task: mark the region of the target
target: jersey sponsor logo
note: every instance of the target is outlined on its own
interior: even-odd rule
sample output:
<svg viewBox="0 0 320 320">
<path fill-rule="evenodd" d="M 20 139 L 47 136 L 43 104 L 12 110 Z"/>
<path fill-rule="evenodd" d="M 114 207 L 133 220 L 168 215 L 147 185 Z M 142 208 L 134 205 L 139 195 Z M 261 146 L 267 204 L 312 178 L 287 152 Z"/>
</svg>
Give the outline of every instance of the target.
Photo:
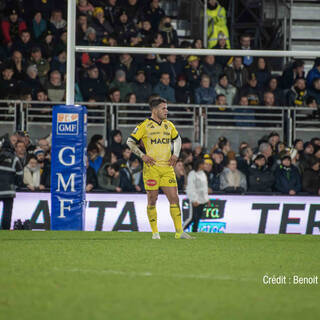
<svg viewBox="0 0 320 320">
<path fill-rule="evenodd" d="M 155 186 L 157 183 L 157 181 L 152 179 L 150 179 L 146 181 L 146 184 L 149 186 Z"/>
<path fill-rule="evenodd" d="M 68 113 L 58 113 L 57 116 L 57 135 L 78 135 L 79 133 L 79 116 L 78 114 Z"/>
<path fill-rule="evenodd" d="M 154 138 L 156 139 L 151 139 L 151 144 L 168 144 L 170 143 L 170 139 L 169 138 L 165 138 L 159 139 L 161 138 Z"/>
<path fill-rule="evenodd" d="M 163 132 L 164 135 L 170 135 L 170 133 L 168 132 Z"/>
<path fill-rule="evenodd" d="M 149 135 L 159 135 L 161 133 L 159 132 L 150 132 Z"/>
</svg>

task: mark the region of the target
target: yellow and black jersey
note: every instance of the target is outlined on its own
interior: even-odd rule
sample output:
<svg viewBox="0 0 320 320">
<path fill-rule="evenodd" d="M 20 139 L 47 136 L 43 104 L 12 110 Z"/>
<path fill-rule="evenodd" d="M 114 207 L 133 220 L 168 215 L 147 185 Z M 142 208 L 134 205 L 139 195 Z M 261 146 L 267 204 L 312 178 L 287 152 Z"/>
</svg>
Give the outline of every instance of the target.
<svg viewBox="0 0 320 320">
<path fill-rule="evenodd" d="M 160 123 L 159 123 L 151 118 L 148 118 L 138 125 L 134 130 L 130 136 L 138 143 L 141 139 L 142 140 L 148 156 L 150 156 L 156 160 L 156 166 L 169 166 L 168 162 L 171 156 L 171 142 L 178 137 L 178 133 L 173 123 L 167 120 L 164 120 Z"/>
</svg>

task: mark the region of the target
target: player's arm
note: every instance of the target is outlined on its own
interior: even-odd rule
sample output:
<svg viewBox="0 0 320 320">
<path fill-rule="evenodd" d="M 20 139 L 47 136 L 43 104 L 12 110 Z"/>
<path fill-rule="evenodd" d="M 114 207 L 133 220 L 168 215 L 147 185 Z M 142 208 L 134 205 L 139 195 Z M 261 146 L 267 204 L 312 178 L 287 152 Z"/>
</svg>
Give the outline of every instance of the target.
<svg viewBox="0 0 320 320">
<path fill-rule="evenodd" d="M 137 141 L 135 141 L 133 137 L 129 136 L 127 140 L 127 144 L 128 146 L 134 154 L 141 158 L 147 165 L 153 165 L 155 164 L 155 160 L 151 157 L 143 153 L 140 149 L 137 143 Z"/>
<path fill-rule="evenodd" d="M 181 138 L 179 135 L 173 140 L 173 153 L 169 160 L 169 164 L 174 167 L 175 166 L 180 154 L 181 148 L 181 143 L 182 145 Z"/>
</svg>

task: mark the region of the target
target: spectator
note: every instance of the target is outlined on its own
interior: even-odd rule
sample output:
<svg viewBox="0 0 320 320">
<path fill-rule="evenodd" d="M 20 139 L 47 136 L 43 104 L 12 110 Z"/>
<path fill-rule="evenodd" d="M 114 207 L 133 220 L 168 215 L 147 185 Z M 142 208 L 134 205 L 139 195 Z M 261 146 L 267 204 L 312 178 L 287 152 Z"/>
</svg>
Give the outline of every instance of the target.
<svg viewBox="0 0 320 320">
<path fill-rule="evenodd" d="M 91 3 L 86 0 L 79 0 L 78 4 L 77 5 L 77 10 L 80 11 L 78 12 L 87 16 L 91 16 L 94 12 L 95 8 L 94 7 Z"/>
<path fill-rule="evenodd" d="M 0 81 L 0 95 L 2 99 L 6 99 L 9 95 L 13 95 L 16 91 L 18 87 L 18 83 L 14 78 L 14 73 L 13 68 L 9 65 L 3 67 L 2 72 L 2 77 Z"/>
<path fill-rule="evenodd" d="M 34 191 L 38 189 L 39 189 L 40 183 L 40 169 L 36 156 L 32 155 L 29 155 L 27 160 L 26 163 L 27 163 L 25 167 L 24 168 L 23 178 L 23 182 L 30 191 Z"/>
<path fill-rule="evenodd" d="M 10 64 L 14 73 L 13 78 L 18 81 L 24 80 L 25 76 L 26 64 L 25 60 L 24 60 L 21 52 L 17 50 L 14 50 L 12 54 Z"/>
<path fill-rule="evenodd" d="M 103 157 L 99 155 L 99 149 L 96 145 L 95 143 L 91 143 L 90 145 L 89 143 L 87 150 L 89 162 L 89 166 L 93 168 L 97 174 L 102 164 Z"/>
<path fill-rule="evenodd" d="M 150 21 L 146 20 L 142 20 L 144 21 L 141 21 L 141 26 L 139 30 L 139 34 L 142 40 L 142 44 L 145 46 L 150 46 L 153 38 L 153 34 L 154 32 L 151 25 Z"/>
<path fill-rule="evenodd" d="M 203 158 L 204 154 L 204 149 L 201 145 L 200 143 L 194 143 L 193 156 L 194 159 L 196 160 L 202 158 Z"/>
<path fill-rule="evenodd" d="M 265 91 L 272 92 L 274 96 L 275 100 L 275 102 L 274 102 L 276 106 L 284 106 L 285 104 L 285 97 L 282 89 L 280 87 L 279 89 L 279 84 L 278 77 L 272 75 L 267 84 Z"/>
<path fill-rule="evenodd" d="M 248 98 L 249 105 L 252 106 L 260 105 L 261 104 L 260 100 L 261 92 L 257 86 L 257 79 L 255 74 L 254 73 L 250 73 L 248 80 L 248 84 L 241 89 L 239 94 L 241 95 L 239 96 L 247 96 Z"/>
<path fill-rule="evenodd" d="M 47 139 L 41 138 L 40 140 L 39 138 L 38 145 L 45 153 L 46 154 L 50 153 L 50 149 L 51 149 L 50 145 Z"/>
<path fill-rule="evenodd" d="M 160 97 L 165 99 L 169 102 L 171 102 L 175 103 L 175 94 L 174 90 L 170 85 L 170 75 L 167 73 L 162 73 L 161 76 L 159 83 L 154 87 L 153 92 L 154 93 L 159 95 Z"/>
<path fill-rule="evenodd" d="M 115 27 L 117 22 L 117 19 L 119 8 L 117 4 L 117 0 L 106 0 L 108 1 L 104 1 L 104 8 L 105 16 L 107 20 L 113 27 Z"/>
<path fill-rule="evenodd" d="M 50 61 L 51 61 L 55 47 L 55 38 L 51 30 L 47 30 L 47 32 L 43 34 L 41 41 L 41 45 L 43 52 L 43 56 Z"/>
<path fill-rule="evenodd" d="M 249 103 L 248 101 L 248 97 L 246 96 L 241 96 L 239 101 L 238 104 L 243 108 L 239 108 L 235 109 L 235 112 L 240 113 L 244 113 L 247 115 L 237 115 L 233 118 L 241 121 L 236 122 L 236 126 L 242 126 L 253 127 L 257 125 L 254 123 L 255 119 L 254 112 L 255 114 L 255 110 L 253 109 L 247 108 Z M 252 122 L 246 122 L 243 120 L 249 120 Z"/>
<path fill-rule="evenodd" d="M 36 92 L 41 89 L 41 84 L 40 80 L 38 76 L 38 70 L 36 66 L 37 65 L 31 65 L 27 68 L 26 73 L 26 77 L 24 81 L 23 82 L 23 86 L 24 90 L 25 88 L 29 89 L 33 100 L 36 96 Z"/>
<path fill-rule="evenodd" d="M 120 130 L 113 130 L 111 133 L 111 140 L 110 151 L 115 154 L 118 159 L 121 159 L 122 157 L 122 134 Z"/>
<path fill-rule="evenodd" d="M 114 76 L 114 66 L 110 58 L 109 54 L 105 54 L 107 53 L 103 54 L 102 54 L 96 62 L 96 65 L 99 70 L 100 71 L 101 71 L 105 82 L 108 86 L 112 81 Z"/>
<path fill-rule="evenodd" d="M 272 192 L 272 190 L 275 180 L 273 173 L 267 165 L 265 155 L 259 154 L 254 157 L 253 164 L 249 167 L 248 172 L 248 192 Z"/>
<path fill-rule="evenodd" d="M 281 165 L 276 169 L 275 174 L 275 190 L 284 194 L 295 195 L 301 191 L 301 180 L 300 175 L 298 170 L 291 162 L 291 157 L 288 155 L 286 155 L 281 158 Z"/>
<path fill-rule="evenodd" d="M 12 46 L 12 51 L 19 51 L 22 53 L 23 57 L 29 57 L 30 55 L 31 50 L 34 45 L 33 41 L 32 43 L 30 32 L 28 30 L 24 30 L 20 32 L 19 39 L 15 41 L 14 42 Z"/>
<path fill-rule="evenodd" d="M 123 45 L 127 45 L 129 43 L 130 35 L 137 32 L 135 25 L 130 21 L 129 22 L 128 17 L 125 10 L 121 10 L 119 14 L 118 23 L 116 24 L 115 31 L 119 44 Z"/>
<path fill-rule="evenodd" d="M 49 78 L 49 82 L 48 80 L 44 87 L 48 93 L 48 97 L 50 101 L 63 101 L 65 96 L 66 91 L 64 82 L 62 80 L 61 73 L 57 70 L 55 70 L 50 73 Z"/>
<path fill-rule="evenodd" d="M 47 1 L 39 0 L 33 0 L 32 3 L 35 11 L 37 12 L 41 12 L 43 19 L 48 20 L 49 20 L 50 16 L 51 13 L 54 8 L 54 0 L 45 0 Z"/>
<path fill-rule="evenodd" d="M 275 167 L 273 167 L 274 163 L 274 158 L 272 157 L 273 151 L 271 146 L 270 143 L 266 142 L 262 142 L 259 146 L 258 152 L 260 153 L 265 157 L 266 161 L 266 162 L 269 167 L 273 172 L 275 169 Z"/>
<path fill-rule="evenodd" d="M 269 65 L 263 57 L 258 57 L 255 62 L 255 66 L 252 68 L 252 72 L 255 73 L 257 80 L 257 88 L 259 89 L 263 89 L 267 84 L 271 76 L 271 69 Z"/>
<path fill-rule="evenodd" d="M 100 155 L 103 159 L 104 157 L 106 152 L 105 143 L 103 136 L 100 134 L 96 134 L 92 136 L 89 143 L 90 145 L 93 144 L 98 147 L 99 153 L 99 157 Z"/>
<path fill-rule="evenodd" d="M 241 89 L 243 86 L 247 84 L 248 78 L 248 73 L 247 68 L 245 68 L 242 62 L 242 57 L 235 57 L 234 56 L 232 65 L 225 68 L 225 73 L 227 76 L 229 83 L 236 87 L 237 89 Z"/>
<path fill-rule="evenodd" d="M 265 91 L 267 92 L 264 92 L 263 99 L 263 105 L 267 107 L 274 107 L 275 105 L 275 98 L 273 93 L 269 91 Z"/>
<path fill-rule="evenodd" d="M 158 48 L 160 48 L 164 47 L 163 42 L 163 38 L 160 32 L 156 32 L 153 36 L 152 40 L 151 47 Z M 156 58 L 158 63 L 162 63 L 166 61 L 165 60 L 161 55 L 157 54 L 156 53 Z"/>
<path fill-rule="evenodd" d="M 207 74 L 202 74 L 201 79 L 200 87 L 198 87 L 195 91 L 195 103 L 198 104 L 214 104 L 216 97 L 216 93 L 214 88 L 210 86 L 210 78 Z"/>
<path fill-rule="evenodd" d="M 249 173 L 249 169 L 252 163 L 252 159 L 253 155 L 252 149 L 248 146 L 241 148 L 240 151 L 239 157 L 236 158 L 237 162 L 237 166 L 240 171 L 247 177 L 248 177 Z"/>
<path fill-rule="evenodd" d="M 154 86 L 159 82 L 161 74 L 160 67 L 160 63 L 157 62 L 156 55 L 152 54 L 148 54 L 145 58 L 142 66 L 140 67 L 145 71 L 147 82 L 148 82 L 153 86 Z"/>
<path fill-rule="evenodd" d="M 308 96 L 311 96 L 315 98 L 317 105 L 320 105 L 320 75 L 319 73 L 319 78 L 314 78 L 312 82 L 312 84 L 307 91 Z"/>
<path fill-rule="evenodd" d="M 131 84 L 127 82 L 126 77 L 126 72 L 120 69 L 116 71 L 115 75 L 115 79 L 111 82 L 110 87 L 111 88 L 118 88 L 120 92 L 120 97 L 121 101 L 125 101 L 124 100 L 127 95 L 128 94 L 132 92 Z"/>
<path fill-rule="evenodd" d="M 135 82 L 132 83 L 131 87 L 133 92 L 135 93 L 136 97 L 138 103 L 142 103 L 147 102 L 149 97 L 152 93 L 152 87 L 150 83 L 146 82 L 146 78 L 144 70 L 138 70 L 135 78 Z"/>
<path fill-rule="evenodd" d="M 122 5 L 122 6 L 126 12 L 128 17 L 128 20 L 134 23 L 135 24 L 137 24 L 139 15 L 140 5 L 138 1 L 139 0 L 126 0 L 126 3 Z"/>
<path fill-rule="evenodd" d="M 76 43 L 83 43 L 87 31 L 89 27 L 88 22 L 88 17 L 84 14 L 82 14 L 80 13 L 77 18 L 76 29 Z"/>
<path fill-rule="evenodd" d="M 177 103 L 182 103 L 187 104 L 191 102 L 192 98 L 192 96 L 191 91 L 187 83 L 186 76 L 182 74 L 180 75 L 179 75 L 177 79 L 177 83 L 175 87 L 175 99 Z"/>
<path fill-rule="evenodd" d="M 251 50 L 251 37 L 249 34 L 245 33 L 240 36 L 240 49 L 245 50 Z M 246 67 L 250 67 L 253 63 L 253 61 L 254 61 L 252 56 L 245 56 L 243 59 L 243 63 Z"/>
<path fill-rule="evenodd" d="M 210 179 L 210 183 L 209 187 L 214 191 L 219 191 L 220 189 L 220 176 L 223 171 L 224 167 L 224 155 L 222 151 L 218 149 L 216 149 L 211 153 L 212 165 L 212 169 L 211 171 L 213 174 L 212 178 Z"/>
<path fill-rule="evenodd" d="M 117 70 L 121 69 L 122 70 L 126 73 L 126 78 L 128 82 L 132 82 L 133 81 L 135 76 L 138 69 L 138 65 L 137 64 L 131 55 L 126 53 L 120 55 L 120 62 L 116 67 L 115 69 Z"/>
<path fill-rule="evenodd" d="M 203 43 L 202 39 L 198 38 L 194 39 L 194 40 L 192 44 L 192 47 L 196 49 L 203 49 Z"/>
<path fill-rule="evenodd" d="M 208 40 L 208 47 L 211 48 L 215 47 L 218 41 L 218 36 L 220 32 L 223 32 L 227 39 L 227 47 L 230 48 L 229 33 L 227 25 L 226 13 L 225 8 L 221 6 L 217 0 L 209 0 L 208 3 L 207 7 L 208 25 L 208 32 L 207 36 Z"/>
<path fill-rule="evenodd" d="M 98 40 L 100 42 L 107 38 L 109 34 L 113 32 L 114 30 L 110 23 L 106 19 L 104 15 L 104 11 L 102 7 L 95 7 L 93 13 L 93 17 L 92 21 L 91 26 L 95 29 Z"/>
<path fill-rule="evenodd" d="M 154 32 L 157 30 L 162 17 L 165 16 L 164 10 L 160 8 L 159 3 L 161 1 L 157 0 L 151 0 L 147 6 L 141 11 L 142 20 L 145 21 L 150 21 L 152 28 Z"/>
<path fill-rule="evenodd" d="M 229 106 L 233 105 L 233 102 L 235 98 L 237 90 L 233 85 L 229 84 L 228 79 L 226 74 L 222 74 L 219 78 L 219 82 L 218 83 L 215 87 L 215 91 L 217 95 L 223 95 L 226 97 L 227 105 Z"/>
<path fill-rule="evenodd" d="M 183 161 L 184 169 L 186 173 L 186 176 L 192 170 L 193 156 L 192 151 L 188 149 L 181 151 L 181 160 Z"/>
<path fill-rule="evenodd" d="M 295 60 L 283 71 L 282 80 L 282 85 L 283 89 L 289 89 L 293 86 L 296 79 L 299 78 L 303 78 L 305 77 L 304 66 L 304 61 L 302 60 Z"/>
<path fill-rule="evenodd" d="M 42 85 L 44 84 L 47 77 L 48 71 L 49 73 L 50 67 L 49 62 L 44 58 L 42 56 L 41 48 L 36 46 L 37 47 L 33 47 L 31 51 L 31 56 L 29 61 L 29 65 L 35 65 L 37 69 L 40 82 Z"/>
<path fill-rule="evenodd" d="M 219 106 L 218 110 L 223 111 L 225 111 L 226 110 L 227 102 L 226 96 L 223 94 L 217 94 L 216 99 L 215 105 Z"/>
<path fill-rule="evenodd" d="M 35 40 L 39 40 L 42 36 L 47 30 L 47 22 L 44 18 L 43 20 L 42 13 L 38 11 L 34 14 L 34 17 L 32 21 L 32 25 L 33 37 Z"/>
<path fill-rule="evenodd" d="M 201 79 L 201 72 L 200 68 L 199 59 L 197 56 L 189 56 L 187 60 L 188 61 L 188 65 L 185 66 L 184 71 L 184 72 L 186 76 L 191 90 L 193 91 L 197 88 L 199 87 Z"/>
<path fill-rule="evenodd" d="M 66 51 L 63 48 L 58 54 L 57 56 L 53 57 L 53 59 L 51 63 L 51 70 L 58 70 L 61 74 L 63 77 L 66 73 L 67 57 Z"/>
<path fill-rule="evenodd" d="M 186 185 L 187 181 L 187 178 L 184 166 L 182 160 L 178 160 L 174 169 L 177 181 L 178 188 L 178 192 L 182 194 L 185 190 Z"/>
<path fill-rule="evenodd" d="M 307 192 L 310 194 L 315 195 L 320 195 L 320 173 L 319 169 L 320 165 L 319 159 L 314 156 L 311 156 L 308 162 L 309 167 L 305 170 L 302 176 L 302 191 Z"/>
<path fill-rule="evenodd" d="M 80 81 L 80 89 L 84 99 L 85 99 L 86 102 L 91 96 L 95 96 L 96 101 L 104 101 L 106 97 L 107 91 L 107 87 L 102 75 L 96 65 L 92 65 L 88 68 L 87 73 L 87 77 L 83 77 Z"/>
<path fill-rule="evenodd" d="M 161 34 L 163 39 L 163 43 L 165 47 L 178 47 L 178 39 L 177 32 L 173 27 L 171 23 L 171 18 L 167 16 L 163 16 L 165 17 L 162 17 L 158 29 Z"/>
<path fill-rule="evenodd" d="M 312 85 L 315 78 L 320 78 L 320 58 L 316 58 L 314 62 L 314 66 L 313 67 L 308 73 L 307 78 L 307 85 L 309 89 Z"/>
<path fill-rule="evenodd" d="M 218 49 L 222 49 L 226 50 L 231 48 L 227 46 L 227 36 L 222 32 L 221 31 L 218 35 L 218 41 L 217 45 L 212 48 L 218 50 Z M 232 58 L 229 57 L 231 56 L 217 56 L 216 61 L 224 68 L 227 66 Z"/>
<path fill-rule="evenodd" d="M 113 88 L 109 90 L 109 96 L 108 94 L 109 100 L 109 101 L 115 103 L 119 103 L 120 101 L 120 90 L 117 88 Z"/>
<path fill-rule="evenodd" d="M 175 87 L 177 80 L 178 74 L 179 76 L 182 72 L 183 68 L 182 62 L 181 60 L 177 60 L 177 56 L 173 54 L 171 55 L 166 56 L 166 61 L 160 64 L 160 67 L 161 73 L 168 73 L 170 76 L 170 85 L 171 87 Z"/>
<path fill-rule="evenodd" d="M 98 184 L 100 188 L 110 192 L 121 192 L 122 190 L 120 187 L 120 176 L 119 171 L 120 169 L 118 164 L 117 163 L 111 164 L 105 163 L 100 169 L 97 175 L 98 179 Z"/>
<path fill-rule="evenodd" d="M 202 75 L 203 74 L 207 74 L 210 78 L 212 88 L 213 87 L 218 83 L 219 77 L 222 73 L 223 75 L 223 69 L 221 65 L 217 61 L 216 63 L 216 59 L 214 55 L 209 55 L 205 56 L 204 60 L 200 67 Z"/>
<path fill-rule="evenodd" d="M 56 42 L 53 51 L 53 56 L 55 56 L 59 54 L 60 52 L 64 50 L 67 51 L 67 31 L 63 29 L 63 30 L 58 33 L 56 37 Z"/>
<path fill-rule="evenodd" d="M 245 175 L 237 169 L 237 161 L 234 159 L 228 159 L 227 164 L 220 176 L 220 190 L 230 193 L 241 193 L 246 191 L 247 189 L 247 183 Z"/>
<path fill-rule="evenodd" d="M 65 28 L 67 24 L 66 20 L 63 19 L 62 12 L 61 10 L 56 9 L 51 12 L 50 23 L 50 27 L 49 25 L 50 30 L 52 30 L 55 35 L 57 35 Z"/>
<path fill-rule="evenodd" d="M 216 184 L 215 178 L 216 178 L 212 170 L 213 170 L 213 162 L 209 157 L 209 155 L 205 155 L 204 158 L 204 163 L 203 170 L 207 177 L 207 181 L 208 193 L 212 193 Z M 203 159 L 198 159 L 193 162 L 194 163 L 195 163 Z M 189 173 L 190 175 L 190 172 Z"/>
<path fill-rule="evenodd" d="M 288 92 L 287 95 L 287 105 L 290 106 L 294 106 L 298 107 L 305 106 L 306 98 L 307 94 L 306 87 L 306 82 L 304 78 L 296 78 L 294 82 L 294 84 Z"/>
<path fill-rule="evenodd" d="M 10 9 L 12 10 L 8 10 L 8 18 L 6 19 L 7 18 L 2 19 L 1 24 L 1 28 L 3 37 L 3 41 L 6 46 L 10 49 L 15 41 L 18 40 L 19 35 L 23 31 L 27 29 L 27 25 L 26 25 L 25 21 L 20 18 L 19 19 L 18 11 L 15 9 Z"/>
</svg>

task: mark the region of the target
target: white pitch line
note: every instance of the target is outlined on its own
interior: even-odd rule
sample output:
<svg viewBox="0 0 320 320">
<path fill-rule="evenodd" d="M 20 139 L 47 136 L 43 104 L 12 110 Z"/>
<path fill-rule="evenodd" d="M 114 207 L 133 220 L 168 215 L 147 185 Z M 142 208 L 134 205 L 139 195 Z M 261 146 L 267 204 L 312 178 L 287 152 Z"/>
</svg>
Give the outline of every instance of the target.
<svg viewBox="0 0 320 320">
<path fill-rule="evenodd" d="M 163 274 L 148 272 L 142 272 L 126 271 L 106 269 L 99 270 L 91 269 L 81 269 L 77 268 L 73 269 L 60 269 L 56 268 L 52 271 L 68 272 L 75 273 L 91 273 L 103 275 L 102 274 L 116 275 L 130 277 L 163 277 L 172 278 L 204 280 L 232 281 L 256 282 L 253 278 L 237 278 L 229 276 L 225 276 L 205 274 Z"/>
</svg>

